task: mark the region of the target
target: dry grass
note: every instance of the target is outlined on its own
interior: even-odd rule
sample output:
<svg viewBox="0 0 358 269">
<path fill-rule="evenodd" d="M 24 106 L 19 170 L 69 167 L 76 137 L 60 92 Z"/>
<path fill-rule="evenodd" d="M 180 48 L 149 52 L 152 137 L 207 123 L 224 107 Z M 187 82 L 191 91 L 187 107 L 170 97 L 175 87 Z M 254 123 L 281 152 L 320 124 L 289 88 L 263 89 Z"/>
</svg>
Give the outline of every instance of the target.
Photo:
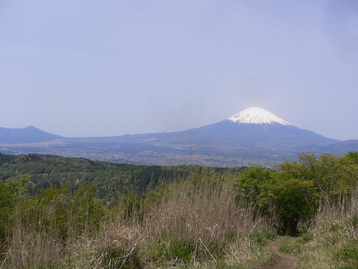
<svg viewBox="0 0 358 269">
<path fill-rule="evenodd" d="M 358 268 L 358 189 L 350 200 L 340 199 L 340 202 L 333 202 L 327 199 L 323 199 L 320 204 L 317 214 L 307 234 L 299 238 L 289 246 L 285 247 L 291 249 L 291 252 L 295 252 L 300 255 L 300 268 L 334 269 L 339 268 Z"/>
<path fill-rule="evenodd" d="M 147 217 L 145 226 L 149 234 L 156 237 L 162 237 L 165 235 L 178 237 L 184 240 L 188 239 L 201 240 L 207 242 L 214 241 L 221 242 L 225 242 L 230 238 L 234 239 L 241 234 L 247 234 L 254 225 L 255 221 L 252 217 L 251 207 L 245 203 L 236 201 L 236 194 L 232 187 L 225 185 L 221 186 L 214 183 L 207 182 L 201 183 L 199 187 L 192 182 L 188 181 L 181 184 L 171 186 L 167 195 L 157 207 L 151 208 Z"/>
<path fill-rule="evenodd" d="M 73 249 L 72 261 L 75 268 L 87 268 L 96 269 L 107 268 L 109 269 L 114 268 L 143 268 L 141 257 L 140 257 L 138 252 L 139 246 L 143 241 L 142 234 L 139 228 L 126 226 L 116 222 L 109 224 L 94 238 L 83 238 L 72 245 L 69 249 Z"/>
<path fill-rule="evenodd" d="M 82 231 L 80 236 L 73 234 L 73 221 L 70 214 L 64 225 L 65 238 L 59 238 L 57 232 L 51 229 L 51 217 L 54 212 L 50 205 L 36 216 L 21 217 L 13 226 L 13 233 L 0 268 L 116 268 L 212 268 L 246 268 L 245 266 L 260 259 L 264 254 L 263 249 L 263 238 L 274 237 L 273 229 L 269 228 L 264 219 L 254 217 L 252 205 L 243 200 L 237 200 L 235 189 L 231 184 L 218 181 L 203 180 L 195 181 L 188 180 L 170 185 L 156 194 L 156 199 L 144 199 L 141 204 L 140 212 L 133 212 L 131 219 L 123 219 L 123 213 L 119 209 L 118 214 L 114 219 L 102 225 L 100 230 L 95 234 Z"/>
<path fill-rule="evenodd" d="M 52 239 L 48 234 L 39 232 L 40 233 L 35 233 L 31 231 L 26 231 L 18 229 L 14 235 L 10 246 L 6 254 L 5 263 L 11 268 L 39 268 L 45 265 L 51 264 L 55 264 L 61 260 L 63 256 L 63 249 L 60 243 Z"/>
<path fill-rule="evenodd" d="M 43 216 L 39 216 L 30 211 L 23 215 L 22 208 L 25 205 L 18 205 L 13 216 L 14 220 L 11 233 L 10 241 L 7 242 L 8 246 L 7 250 L 4 254 L 5 257 L 3 262 L 3 266 L 6 265 L 6 268 L 41 268 L 46 265 L 58 263 L 64 256 L 64 249 L 61 241 L 53 237 L 52 233 L 53 231 L 46 229 L 45 225 L 43 225 Z M 34 215 L 29 214 L 30 212 Z"/>
<path fill-rule="evenodd" d="M 183 264 L 189 264 L 194 267 L 198 267 L 205 261 L 209 261 L 215 264 L 219 263 L 224 257 L 227 263 L 240 263 L 252 259 L 257 255 L 253 247 L 253 240 L 248 236 L 254 231 L 258 233 L 259 228 L 266 223 L 261 219 L 255 219 L 252 206 L 243 200 L 237 201 L 236 191 L 231 184 L 214 181 L 186 181 L 179 184 L 172 184 L 157 206 L 150 209 L 143 225 L 149 244 L 143 251 L 148 260 L 155 264 L 162 263 L 172 266 L 179 266 Z"/>
</svg>

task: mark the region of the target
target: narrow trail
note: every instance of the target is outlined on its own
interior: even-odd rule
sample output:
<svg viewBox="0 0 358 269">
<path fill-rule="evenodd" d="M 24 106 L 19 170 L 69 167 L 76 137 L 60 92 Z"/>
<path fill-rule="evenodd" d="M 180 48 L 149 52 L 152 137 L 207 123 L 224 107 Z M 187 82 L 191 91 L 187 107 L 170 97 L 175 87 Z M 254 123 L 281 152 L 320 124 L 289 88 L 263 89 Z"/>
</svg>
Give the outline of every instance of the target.
<svg viewBox="0 0 358 269">
<path fill-rule="evenodd" d="M 298 262 L 298 257 L 292 254 L 283 253 L 279 251 L 281 244 L 294 239 L 290 238 L 289 239 L 285 239 L 278 241 L 273 242 L 267 246 L 267 249 L 274 252 L 275 254 L 275 258 L 270 261 L 266 263 L 262 266 L 262 269 L 292 269 L 297 268 Z"/>
</svg>

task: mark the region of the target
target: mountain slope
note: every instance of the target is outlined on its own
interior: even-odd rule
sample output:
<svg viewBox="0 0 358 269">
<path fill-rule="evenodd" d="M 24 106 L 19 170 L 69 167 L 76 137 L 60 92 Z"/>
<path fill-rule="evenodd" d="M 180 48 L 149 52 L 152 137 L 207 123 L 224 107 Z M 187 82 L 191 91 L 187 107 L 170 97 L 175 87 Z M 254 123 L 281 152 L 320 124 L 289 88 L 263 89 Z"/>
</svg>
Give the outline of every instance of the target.
<svg viewBox="0 0 358 269">
<path fill-rule="evenodd" d="M 163 134 L 151 135 L 151 139 L 148 143 L 152 143 L 158 145 L 164 144 L 173 146 L 186 144 L 200 146 L 216 146 L 239 147 L 251 147 L 251 146 L 287 148 L 295 148 L 311 146 L 326 146 L 338 142 L 337 140 L 326 138 L 311 131 L 298 128 L 292 125 L 268 124 L 248 124 L 244 123 L 238 124 L 225 120 L 217 123 L 181 132 Z"/>
<path fill-rule="evenodd" d="M 238 148 L 259 147 L 267 149 L 271 148 L 290 149 L 310 148 L 328 145 L 339 142 L 338 140 L 330 139 L 308 130 L 301 129 L 294 126 L 264 109 L 255 107 L 247 109 L 217 123 L 208 125 L 201 127 L 178 132 L 150 134 L 146 135 L 128 136 L 124 137 L 129 143 L 131 139 L 140 142 L 159 146 L 182 147 L 190 146 L 201 147 L 223 147 Z"/>
<path fill-rule="evenodd" d="M 0 144 L 4 143 L 8 144 L 29 143 L 42 142 L 49 141 L 62 138 L 61 136 L 48 133 L 37 128 L 32 126 L 29 126 L 25 128 L 6 128 L 0 127 Z"/>
<path fill-rule="evenodd" d="M 317 151 L 318 153 L 329 152 L 338 155 L 342 155 L 350 151 L 358 151 L 358 140 L 346 140 L 348 141 L 343 141 L 326 146 L 318 149 Z"/>
</svg>

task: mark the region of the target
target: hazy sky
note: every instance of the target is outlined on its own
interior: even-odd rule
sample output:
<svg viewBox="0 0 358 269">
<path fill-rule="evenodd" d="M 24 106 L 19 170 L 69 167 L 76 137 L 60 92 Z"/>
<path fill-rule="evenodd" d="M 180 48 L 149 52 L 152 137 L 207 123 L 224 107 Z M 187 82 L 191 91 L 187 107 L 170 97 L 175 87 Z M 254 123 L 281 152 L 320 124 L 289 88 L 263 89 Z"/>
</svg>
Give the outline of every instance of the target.
<svg viewBox="0 0 358 269">
<path fill-rule="evenodd" d="M 263 107 L 297 127 L 311 130 L 328 137 L 339 139 L 358 139 L 358 0 L 304 0 L 300 1 L 274 0 L 55 0 L 0 0 L 0 127 L 21 128 L 32 125 L 49 132 L 65 136 L 108 136 L 141 133 L 180 131 L 217 122 L 251 106 Z"/>
</svg>

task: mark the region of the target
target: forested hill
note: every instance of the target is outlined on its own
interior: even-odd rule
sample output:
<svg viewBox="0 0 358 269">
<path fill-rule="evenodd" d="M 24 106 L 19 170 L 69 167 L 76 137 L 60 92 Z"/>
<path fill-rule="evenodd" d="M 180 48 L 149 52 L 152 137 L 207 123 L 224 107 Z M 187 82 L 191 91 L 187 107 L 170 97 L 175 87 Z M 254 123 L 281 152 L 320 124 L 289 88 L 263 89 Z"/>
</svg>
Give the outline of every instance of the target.
<svg viewBox="0 0 358 269">
<path fill-rule="evenodd" d="M 211 168 L 194 165 L 190 166 L 183 165 L 166 167 L 158 166 L 147 166 L 124 164 L 117 164 L 78 158 L 71 158 L 52 155 L 31 154 L 25 155 L 14 155 L 0 154 L 0 179 L 5 179 L 10 178 L 17 179 L 25 175 L 29 175 L 29 194 L 37 193 L 41 189 L 45 189 L 52 186 L 58 187 L 67 182 L 73 189 L 81 183 L 94 183 L 96 186 L 96 196 L 107 201 L 114 197 L 119 193 L 125 193 L 131 190 L 142 192 L 153 188 L 158 185 L 173 182 L 187 177 L 192 174 L 201 173 L 206 170 L 217 175 L 221 175 L 225 173 L 236 174 L 244 168 Z"/>
</svg>

